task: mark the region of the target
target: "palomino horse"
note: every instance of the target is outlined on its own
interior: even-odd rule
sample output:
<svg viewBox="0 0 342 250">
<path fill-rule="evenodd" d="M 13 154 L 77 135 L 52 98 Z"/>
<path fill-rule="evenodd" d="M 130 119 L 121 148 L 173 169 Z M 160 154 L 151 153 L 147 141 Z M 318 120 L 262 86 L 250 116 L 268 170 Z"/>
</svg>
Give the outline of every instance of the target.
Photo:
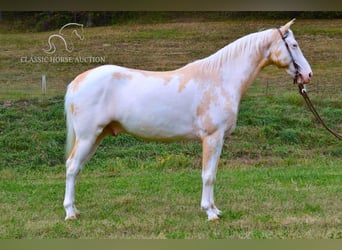
<svg viewBox="0 0 342 250">
<path fill-rule="evenodd" d="M 309 83 L 312 73 L 310 66 L 304 57 L 290 29 L 294 19 L 278 29 L 271 29 L 248 35 L 239 39 L 206 58 L 190 63 L 183 67 L 173 71 L 163 72 L 155 72 L 132 69 L 111 65 L 100 66 L 80 74 L 69 84 L 65 98 L 65 109 L 67 120 L 67 137 L 66 186 L 64 205 L 66 212 L 66 219 L 76 219 L 79 213 L 75 206 L 75 188 L 76 178 L 85 163 L 92 155 L 99 144 L 106 135 L 116 136 L 124 132 L 142 138 L 151 140 L 164 141 L 190 139 L 201 139 L 203 149 L 202 170 L 203 189 L 202 194 L 201 207 L 207 214 L 209 220 L 217 220 L 220 213 L 219 209 L 215 206 L 213 185 L 225 135 L 233 132 L 236 124 L 240 101 L 243 95 L 261 69 L 267 65 L 272 64 L 285 69 L 299 83 Z"/>
</svg>

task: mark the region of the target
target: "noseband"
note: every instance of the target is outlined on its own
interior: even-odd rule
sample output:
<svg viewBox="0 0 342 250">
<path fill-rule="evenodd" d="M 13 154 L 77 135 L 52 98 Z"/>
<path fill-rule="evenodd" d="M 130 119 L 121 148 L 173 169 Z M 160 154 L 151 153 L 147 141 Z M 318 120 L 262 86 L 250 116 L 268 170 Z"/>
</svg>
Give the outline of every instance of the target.
<svg viewBox="0 0 342 250">
<path fill-rule="evenodd" d="M 294 80 L 294 84 L 298 83 L 297 82 L 297 78 L 298 78 L 300 74 L 299 73 L 299 69 L 300 67 L 296 62 L 291 51 L 287 42 L 286 39 L 288 37 L 289 33 L 289 31 L 288 31 L 283 35 L 280 29 L 281 28 L 277 28 L 278 31 L 283 41 L 290 56 L 292 62 L 296 71 L 295 74 Z"/>
</svg>

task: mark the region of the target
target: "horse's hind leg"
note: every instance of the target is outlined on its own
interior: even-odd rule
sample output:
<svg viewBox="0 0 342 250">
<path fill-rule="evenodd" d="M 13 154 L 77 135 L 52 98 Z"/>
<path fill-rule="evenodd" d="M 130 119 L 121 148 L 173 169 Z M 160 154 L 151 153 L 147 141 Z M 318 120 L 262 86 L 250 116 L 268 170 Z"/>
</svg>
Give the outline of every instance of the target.
<svg viewBox="0 0 342 250">
<path fill-rule="evenodd" d="M 79 213 L 75 206 L 75 188 L 77 177 L 86 162 L 90 158 L 105 135 L 105 133 L 101 133 L 98 137 L 96 137 L 89 139 L 76 139 L 73 149 L 70 155 L 67 160 L 66 165 L 67 166 L 66 173 L 66 187 L 64 203 L 63 203 L 66 213 L 66 220 L 71 220 L 76 219 Z"/>
<path fill-rule="evenodd" d="M 91 158 L 98 146 L 106 135 L 111 133 L 107 127 L 102 130 L 100 134 L 94 133 L 94 136 L 92 138 L 82 139 L 76 139 L 74 146 L 67 160 L 66 165 L 67 166 L 66 173 L 66 187 L 64 203 L 63 203 L 66 213 L 66 220 L 71 220 L 76 219 L 80 213 L 75 206 L 75 187 L 78 175 L 87 161 Z"/>
</svg>

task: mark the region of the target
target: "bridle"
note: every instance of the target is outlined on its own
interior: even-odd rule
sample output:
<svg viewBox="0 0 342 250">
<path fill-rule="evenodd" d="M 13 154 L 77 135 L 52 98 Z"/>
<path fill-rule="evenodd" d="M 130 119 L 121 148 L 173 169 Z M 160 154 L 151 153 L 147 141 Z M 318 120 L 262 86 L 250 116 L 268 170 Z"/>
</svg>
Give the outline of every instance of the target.
<svg viewBox="0 0 342 250">
<path fill-rule="evenodd" d="M 294 83 L 295 85 L 300 74 L 299 71 L 300 66 L 296 63 L 296 62 L 291 51 L 287 42 L 286 39 L 288 37 L 289 33 L 289 31 L 285 31 L 287 32 L 283 35 L 280 29 L 281 28 L 277 28 L 278 31 L 282 39 L 289 54 L 292 62 L 296 71 L 295 72 Z"/>
<path fill-rule="evenodd" d="M 297 82 L 297 80 L 300 75 L 299 71 L 300 67 L 296 62 L 291 51 L 289 46 L 286 40 L 289 34 L 289 30 L 283 35 L 279 27 L 277 29 L 281 37 L 290 56 L 292 62 L 296 71 L 295 72 L 295 76 L 293 82 L 293 83 L 298 85 L 300 95 L 303 96 L 304 99 L 308 106 L 310 110 L 313 114 L 318 122 L 333 135 L 339 139 L 342 140 L 342 135 L 333 130 L 329 128 L 321 118 L 312 103 L 308 95 L 307 96 L 307 91 L 304 84 L 300 83 Z"/>
</svg>

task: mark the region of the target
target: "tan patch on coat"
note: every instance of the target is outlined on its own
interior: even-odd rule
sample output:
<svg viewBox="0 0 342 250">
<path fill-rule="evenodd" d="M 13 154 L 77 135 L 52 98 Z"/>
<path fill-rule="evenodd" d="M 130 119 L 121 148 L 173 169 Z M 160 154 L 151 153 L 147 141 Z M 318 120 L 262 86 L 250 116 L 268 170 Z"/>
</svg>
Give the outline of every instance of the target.
<svg viewBox="0 0 342 250">
<path fill-rule="evenodd" d="M 121 72 L 116 72 L 113 74 L 113 78 L 118 79 L 131 79 L 132 77 L 133 76 L 129 74 L 119 73 Z"/>
<path fill-rule="evenodd" d="M 209 88 L 203 95 L 201 101 L 196 110 L 196 114 L 199 119 L 200 123 L 200 127 L 208 134 L 212 134 L 217 128 L 216 124 L 214 122 L 211 117 L 210 112 L 210 106 L 213 105 L 217 105 L 218 99 L 219 98 L 217 92 L 216 94 L 215 88 Z"/>
<path fill-rule="evenodd" d="M 273 43 L 272 47 L 271 48 L 269 59 L 271 59 L 271 63 L 273 63 L 279 67 L 281 68 L 287 66 L 282 64 L 280 59 L 282 52 L 279 48 L 279 47 L 283 42 L 278 30 L 275 29 L 272 35 L 271 39 L 271 43 Z M 268 65 L 269 63 L 270 62 L 266 62 L 264 66 Z"/>
<path fill-rule="evenodd" d="M 215 133 L 209 137 L 206 137 L 202 139 L 203 154 L 202 167 L 202 171 L 206 171 L 210 161 L 211 161 L 215 154 L 217 149 L 216 150 L 217 144 L 218 144 L 220 139 L 220 135 L 219 133 Z M 220 159 L 217 159 L 215 169 L 217 169 L 218 161 Z"/>
<path fill-rule="evenodd" d="M 70 106 L 70 108 L 71 114 L 75 116 L 76 114 L 76 108 L 75 104 L 72 103 Z"/>
<path fill-rule="evenodd" d="M 209 112 L 209 109 L 212 102 L 216 102 L 218 98 L 217 94 L 212 91 L 212 89 L 209 89 L 209 90 L 205 92 L 202 98 L 201 102 L 197 108 L 196 113 L 198 117 L 202 116 L 206 113 Z"/>
<path fill-rule="evenodd" d="M 278 67 L 281 68 L 285 68 L 289 65 L 284 64 L 281 60 L 280 57 L 282 52 L 278 50 L 274 51 L 271 52 L 271 57 L 273 64 L 274 64 Z"/>
<path fill-rule="evenodd" d="M 210 146 L 210 145 L 207 140 L 209 139 L 205 138 L 202 143 L 202 149 L 203 153 L 202 160 L 202 171 L 205 171 L 207 168 L 208 163 L 213 150 L 212 149 Z"/>
<path fill-rule="evenodd" d="M 77 76 L 72 83 L 72 91 L 74 91 L 74 92 L 78 90 L 80 85 L 87 76 L 92 70 L 87 70 L 89 71 L 86 71 Z"/>
<path fill-rule="evenodd" d="M 215 130 L 216 132 L 217 126 L 213 121 L 209 113 L 208 113 L 203 117 L 202 121 L 202 125 L 205 129 L 208 134 L 212 134 Z"/>
<path fill-rule="evenodd" d="M 278 49 L 274 49 L 274 50 L 270 52 L 270 57 L 273 63 L 279 67 L 284 67 L 284 66 L 281 62 L 280 58 L 282 53 L 282 51 Z"/>
<path fill-rule="evenodd" d="M 161 72 L 155 71 L 149 71 L 133 69 L 130 69 L 131 72 L 142 74 L 144 76 L 148 78 L 149 77 L 163 79 L 164 83 L 164 85 L 167 85 L 174 77 L 176 73 L 176 71 L 159 71 Z"/>
<path fill-rule="evenodd" d="M 190 80 L 191 79 L 187 79 L 183 78 L 184 79 L 180 82 L 179 86 L 178 91 L 180 94 L 185 88 L 187 84 Z"/>
<path fill-rule="evenodd" d="M 78 149 L 79 142 L 77 139 L 74 145 L 71 153 L 69 157 L 69 159 L 73 159 L 75 156 L 76 152 Z"/>
<path fill-rule="evenodd" d="M 182 68 L 180 73 L 181 77 L 180 83 L 178 88 L 178 92 L 180 93 L 185 89 L 187 85 L 190 81 L 191 79 L 195 78 L 195 69 L 194 67 L 190 65 L 190 66 Z"/>
<path fill-rule="evenodd" d="M 280 58 L 281 52 L 280 50 L 274 50 L 276 51 L 272 52 L 275 58 Z"/>
<path fill-rule="evenodd" d="M 192 80 L 193 80 L 200 86 L 198 87 L 204 88 L 205 86 L 203 85 L 207 84 L 213 87 L 215 87 L 222 82 L 221 75 L 217 72 L 215 71 L 209 72 L 202 69 L 195 64 L 191 64 L 179 69 L 178 73 L 180 77 L 180 83 L 178 88 L 178 92 L 181 93 L 187 86 L 190 82 Z"/>
</svg>

